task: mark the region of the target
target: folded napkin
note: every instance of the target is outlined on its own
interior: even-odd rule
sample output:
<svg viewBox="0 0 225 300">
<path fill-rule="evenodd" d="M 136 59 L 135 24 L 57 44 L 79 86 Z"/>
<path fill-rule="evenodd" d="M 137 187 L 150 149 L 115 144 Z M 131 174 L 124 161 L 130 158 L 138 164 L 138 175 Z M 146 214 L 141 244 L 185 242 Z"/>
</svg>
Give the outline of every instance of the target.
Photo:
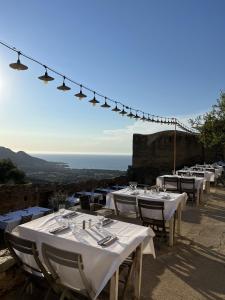
<svg viewBox="0 0 225 300">
<path fill-rule="evenodd" d="M 117 239 L 118 241 L 118 237 L 116 236 L 110 236 L 105 238 L 106 240 L 99 244 L 98 242 L 98 244 L 103 247 L 105 247 L 109 246 L 115 242 Z"/>
<path fill-rule="evenodd" d="M 69 212 L 65 214 L 61 217 L 66 218 L 72 217 L 77 215 L 77 212 L 73 211 L 71 212 Z"/>
<path fill-rule="evenodd" d="M 49 233 L 54 234 L 59 233 L 69 228 L 67 227 L 69 226 L 64 225 L 62 226 L 60 226 L 53 229 L 49 230 Z"/>
</svg>

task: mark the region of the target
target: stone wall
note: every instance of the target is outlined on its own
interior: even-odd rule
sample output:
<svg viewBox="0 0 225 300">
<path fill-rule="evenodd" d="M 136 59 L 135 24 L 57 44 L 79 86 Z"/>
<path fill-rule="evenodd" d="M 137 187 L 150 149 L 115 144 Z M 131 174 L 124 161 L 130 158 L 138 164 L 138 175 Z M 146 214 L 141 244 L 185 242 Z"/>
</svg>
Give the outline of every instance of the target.
<svg viewBox="0 0 225 300">
<path fill-rule="evenodd" d="M 150 184 L 154 183 L 155 179 L 158 175 L 167 173 L 171 174 L 173 168 L 174 154 L 174 130 L 155 133 L 150 135 L 134 134 L 133 137 L 133 162 L 132 166 L 129 170 L 129 178 L 143 183 Z M 192 134 L 186 133 L 182 131 L 177 131 L 176 136 L 177 145 L 176 147 L 177 151 L 176 160 L 176 169 L 182 168 L 185 165 L 190 166 L 197 163 L 212 162 L 216 160 L 215 151 L 205 150 L 199 142 L 197 136 Z"/>
</svg>

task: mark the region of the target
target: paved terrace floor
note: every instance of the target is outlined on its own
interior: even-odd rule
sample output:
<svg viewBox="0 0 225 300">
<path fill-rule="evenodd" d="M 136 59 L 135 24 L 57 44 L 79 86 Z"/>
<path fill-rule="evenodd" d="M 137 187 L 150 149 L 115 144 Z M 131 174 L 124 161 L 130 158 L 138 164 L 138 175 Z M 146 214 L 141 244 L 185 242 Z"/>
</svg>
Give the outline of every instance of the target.
<svg viewBox="0 0 225 300">
<path fill-rule="evenodd" d="M 225 189 L 219 188 L 211 188 L 211 192 L 206 202 L 198 208 L 188 206 L 183 213 L 183 219 L 182 236 L 176 240 L 176 244 L 172 249 L 162 244 L 156 245 L 157 257 L 155 260 L 150 256 L 144 256 L 143 263 L 142 300 L 152 299 L 155 300 L 178 300 L 182 299 L 189 300 L 199 299 L 216 300 L 225 299 Z M 12 291 L 11 293 L 2 298 L 2 300 L 15 300 L 17 291 Z M 39 291 L 35 296 L 27 297 L 27 299 L 40 299 Z"/>
</svg>

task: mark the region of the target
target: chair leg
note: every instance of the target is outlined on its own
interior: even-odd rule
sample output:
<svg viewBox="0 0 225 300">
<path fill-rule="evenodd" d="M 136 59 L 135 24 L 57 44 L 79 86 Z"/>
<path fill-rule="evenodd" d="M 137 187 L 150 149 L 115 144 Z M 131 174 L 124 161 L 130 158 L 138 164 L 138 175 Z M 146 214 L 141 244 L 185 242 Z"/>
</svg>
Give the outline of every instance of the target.
<svg viewBox="0 0 225 300">
<path fill-rule="evenodd" d="M 52 289 L 53 288 L 49 287 L 46 293 L 44 300 L 48 300 L 48 298 L 50 294 L 50 292 Z"/>
<path fill-rule="evenodd" d="M 122 297 L 121 299 L 125 299 L 125 297 L 129 283 L 130 283 L 131 277 L 133 270 L 133 261 L 131 265 L 129 268 L 128 274 L 127 276 L 125 285 L 123 290 Z M 134 258 L 133 259 L 134 261 Z"/>
<path fill-rule="evenodd" d="M 24 293 L 31 282 L 29 278 L 27 278 L 18 295 L 18 300 L 19 300 L 23 299 Z"/>
</svg>

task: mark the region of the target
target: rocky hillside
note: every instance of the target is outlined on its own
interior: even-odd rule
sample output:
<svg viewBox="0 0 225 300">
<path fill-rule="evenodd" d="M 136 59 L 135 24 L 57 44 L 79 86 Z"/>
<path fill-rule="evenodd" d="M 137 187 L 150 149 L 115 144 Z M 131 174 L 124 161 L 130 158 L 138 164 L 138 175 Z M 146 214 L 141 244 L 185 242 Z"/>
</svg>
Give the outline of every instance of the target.
<svg viewBox="0 0 225 300">
<path fill-rule="evenodd" d="M 0 159 L 10 159 L 17 167 L 25 172 L 29 172 L 36 171 L 34 172 L 43 171 L 51 171 L 62 170 L 67 168 L 67 165 L 63 163 L 59 163 L 49 162 L 45 160 L 34 157 L 33 157 L 22 151 L 16 152 L 15 152 L 10 149 L 4 147 L 0 147 Z"/>
</svg>

